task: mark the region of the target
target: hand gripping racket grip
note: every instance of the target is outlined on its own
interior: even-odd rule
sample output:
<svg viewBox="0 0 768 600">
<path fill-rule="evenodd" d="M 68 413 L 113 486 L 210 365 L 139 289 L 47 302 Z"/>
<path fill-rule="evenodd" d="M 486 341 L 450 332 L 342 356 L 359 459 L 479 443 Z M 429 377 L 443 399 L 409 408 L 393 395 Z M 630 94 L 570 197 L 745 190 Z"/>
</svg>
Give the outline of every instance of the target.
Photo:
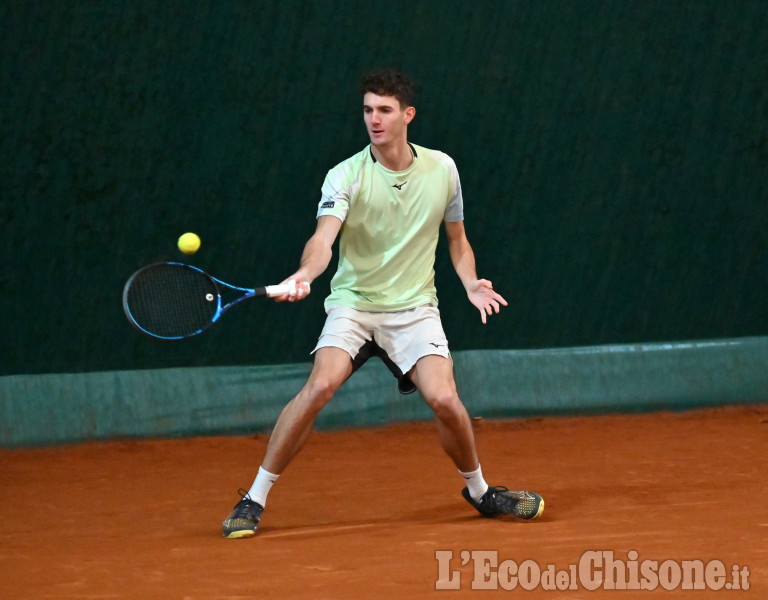
<svg viewBox="0 0 768 600">
<path fill-rule="evenodd" d="M 268 286 L 265 287 L 267 297 L 274 297 L 281 296 L 287 294 L 296 294 L 296 280 L 290 280 L 287 284 L 283 284 Z M 310 292 L 308 288 L 307 294 Z M 309 289 L 309 284 L 306 285 Z"/>
</svg>

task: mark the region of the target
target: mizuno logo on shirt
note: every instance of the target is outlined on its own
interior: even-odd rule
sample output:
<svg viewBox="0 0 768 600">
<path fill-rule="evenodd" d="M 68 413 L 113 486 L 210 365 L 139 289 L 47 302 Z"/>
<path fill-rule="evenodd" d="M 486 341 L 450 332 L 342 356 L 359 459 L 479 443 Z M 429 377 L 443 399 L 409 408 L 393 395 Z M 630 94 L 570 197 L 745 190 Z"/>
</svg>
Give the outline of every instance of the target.
<svg viewBox="0 0 768 600">
<path fill-rule="evenodd" d="M 324 209 L 327 208 L 329 209 L 334 207 L 335 206 L 335 202 L 333 201 L 325 201 L 320 207 Z"/>
<path fill-rule="evenodd" d="M 407 184 L 409 182 L 407 181 L 404 182 L 400 184 L 395 184 L 390 187 L 392 187 L 396 188 L 399 191 L 401 191 L 403 186 Z"/>
</svg>

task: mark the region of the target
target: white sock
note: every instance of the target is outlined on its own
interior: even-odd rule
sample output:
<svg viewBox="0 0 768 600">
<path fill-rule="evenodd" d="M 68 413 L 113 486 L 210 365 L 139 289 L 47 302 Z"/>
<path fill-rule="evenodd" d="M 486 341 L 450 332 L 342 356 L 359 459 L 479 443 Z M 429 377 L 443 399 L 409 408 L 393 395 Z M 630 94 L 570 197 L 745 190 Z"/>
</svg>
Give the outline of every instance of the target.
<svg viewBox="0 0 768 600">
<path fill-rule="evenodd" d="M 459 472 L 464 479 L 468 487 L 469 493 L 473 500 L 478 501 L 485 493 L 489 487 L 483 477 L 481 465 L 476 470 L 471 472 L 463 472 L 459 470 Z"/>
<path fill-rule="evenodd" d="M 252 500 L 259 503 L 263 507 L 267 506 L 266 505 L 267 496 L 272 486 L 276 481 L 280 475 L 271 473 L 260 467 L 256 477 L 248 493 L 248 494 Z"/>
</svg>

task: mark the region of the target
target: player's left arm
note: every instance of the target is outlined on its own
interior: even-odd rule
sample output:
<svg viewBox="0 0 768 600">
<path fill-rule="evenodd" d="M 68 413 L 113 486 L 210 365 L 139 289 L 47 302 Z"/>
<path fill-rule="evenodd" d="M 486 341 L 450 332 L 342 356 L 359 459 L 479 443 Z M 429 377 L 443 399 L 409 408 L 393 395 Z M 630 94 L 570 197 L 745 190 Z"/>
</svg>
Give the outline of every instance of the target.
<svg viewBox="0 0 768 600">
<path fill-rule="evenodd" d="M 487 317 L 500 311 L 500 305 L 507 306 L 507 301 L 499 294 L 493 290 L 492 282 L 485 279 L 478 279 L 476 271 L 475 257 L 471 246 L 467 238 L 463 221 L 444 221 L 447 236 L 449 251 L 454 268 L 460 279 L 467 293 L 469 300 L 480 312 L 482 321 L 485 325 Z"/>
</svg>

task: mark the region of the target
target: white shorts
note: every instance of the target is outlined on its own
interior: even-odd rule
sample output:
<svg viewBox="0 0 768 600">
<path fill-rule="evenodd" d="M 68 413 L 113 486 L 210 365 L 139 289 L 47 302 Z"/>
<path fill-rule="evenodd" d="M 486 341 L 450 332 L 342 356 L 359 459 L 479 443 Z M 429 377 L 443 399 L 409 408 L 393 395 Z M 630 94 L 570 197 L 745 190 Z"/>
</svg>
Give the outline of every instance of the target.
<svg viewBox="0 0 768 600">
<path fill-rule="evenodd" d="M 424 305 L 409 310 L 390 312 L 366 312 L 343 306 L 331 307 L 317 344 L 312 353 L 323 347 L 336 347 L 346 351 L 353 360 L 353 371 L 358 369 L 372 356 L 380 357 L 398 380 L 400 392 L 406 394 L 416 390 L 407 374 L 421 357 L 436 354 L 450 359 L 448 343 L 441 323 L 439 309 L 430 305 Z"/>
</svg>

